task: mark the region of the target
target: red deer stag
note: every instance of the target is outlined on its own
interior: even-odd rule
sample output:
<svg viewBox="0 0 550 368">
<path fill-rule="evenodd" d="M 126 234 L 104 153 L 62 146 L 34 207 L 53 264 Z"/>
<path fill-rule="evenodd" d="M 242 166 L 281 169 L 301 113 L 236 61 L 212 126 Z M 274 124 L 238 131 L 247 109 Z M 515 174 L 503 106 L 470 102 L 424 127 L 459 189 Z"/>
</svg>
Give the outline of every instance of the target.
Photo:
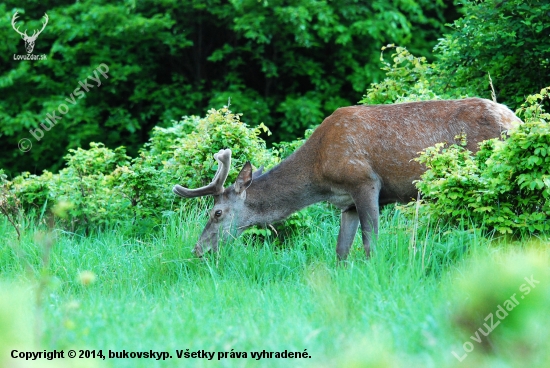
<svg viewBox="0 0 550 368">
<path fill-rule="evenodd" d="M 414 102 L 389 105 L 366 105 L 339 108 L 323 122 L 297 151 L 267 173 L 253 172 L 250 162 L 245 163 L 233 186 L 223 187 L 230 168 L 231 152 L 228 148 L 213 155 L 220 165 L 211 184 L 197 189 L 188 189 L 176 184 L 172 190 L 176 195 L 188 198 L 209 195 L 214 196 L 214 205 L 205 228 L 193 251 L 199 257 L 209 250 L 217 251 L 220 238 L 227 239 L 229 234 L 237 236 L 245 229 L 254 225 L 267 225 L 284 219 L 291 214 L 316 202 L 327 201 L 341 209 L 341 223 L 337 241 L 337 257 L 345 261 L 360 223 L 364 248 L 368 259 L 370 252 L 370 236 L 378 231 L 379 207 L 389 203 L 408 201 L 418 195 L 413 183 L 423 172 L 421 165 L 411 160 L 426 148 L 440 142 L 454 142 L 456 135 L 467 133 L 469 151 L 477 151 L 477 142 L 496 137 L 521 121 L 507 107 L 485 99 L 469 98 L 467 99 Z"/>
</svg>

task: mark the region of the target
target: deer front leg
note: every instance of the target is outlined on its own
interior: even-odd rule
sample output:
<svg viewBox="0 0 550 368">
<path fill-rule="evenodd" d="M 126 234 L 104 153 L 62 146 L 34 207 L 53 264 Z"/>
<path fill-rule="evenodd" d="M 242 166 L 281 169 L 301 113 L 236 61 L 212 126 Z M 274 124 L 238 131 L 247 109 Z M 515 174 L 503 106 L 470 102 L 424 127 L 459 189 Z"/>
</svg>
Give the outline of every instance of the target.
<svg viewBox="0 0 550 368">
<path fill-rule="evenodd" d="M 341 221 L 340 228 L 338 236 L 337 245 L 337 253 L 339 261 L 344 261 L 347 257 L 349 253 L 350 248 L 356 235 L 359 223 L 359 217 L 357 211 L 355 207 L 352 207 L 342 211 L 341 216 Z"/>
<path fill-rule="evenodd" d="M 364 187 L 354 195 L 352 196 L 356 205 L 357 211 L 361 226 L 362 233 L 362 237 L 364 248 L 367 258 L 370 257 L 371 250 L 370 243 L 372 239 L 372 233 L 376 238 L 378 234 L 379 208 L 379 194 L 381 186 L 379 182 L 375 182 Z"/>
</svg>

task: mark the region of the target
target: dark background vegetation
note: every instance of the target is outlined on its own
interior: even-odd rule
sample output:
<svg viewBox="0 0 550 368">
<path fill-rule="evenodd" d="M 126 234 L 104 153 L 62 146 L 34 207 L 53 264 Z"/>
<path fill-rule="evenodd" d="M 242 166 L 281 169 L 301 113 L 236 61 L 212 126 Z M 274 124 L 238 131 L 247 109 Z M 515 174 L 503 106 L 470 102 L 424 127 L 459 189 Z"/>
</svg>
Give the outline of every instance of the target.
<svg viewBox="0 0 550 368">
<path fill-rule="evenodd" d="M 528 95 L 549 84 L 550 31 L 547 21 L 550 13 L 548 1 L 469 1 L 459 2 L 422 0 L 374 1 L 335 0 L 259 1 L 255 0 L 233 1 L 123 1 L 87 0 L 83 1 L 5 1 L 0 6 L 2 21 L 0 51 L 0 167 L 12 176 L 24 171 L 39 174 L 45 169 L 55 171 L 60 169 L 68 149 L 88 146 L 90 142 L 101 142 L 112 149 L 124 144 L 130 156 L 135 156 L 154 126 L 169 126 L 184 115 L 204 115 L 209 108 L 221 108 L 231 97 L 231 110 L 245 114 L 242 120 L 252 127 L 264 122 L 274 134 L 265 138 L 269 143 L 295 139 L 307 128 L 318 124 L 337 107 L 356 104 L 369 85 L 385 79 L 379 58 L 381 47 L 390 43 L 406 47 L 413 55 L 426 57 L 431 64 L 430 88 L 442 97 L 480 96 L 490 97 L 487 74 L 491 74 L 499 101 L 514 109 Z M 39 143 L 28 132 L 43 122 L 101 62 L 109 66 L 109 79 L 86 94 Z M 34 54 L 47 54 L 46 61 L 15 61 L 12 54 L 25 54 L 23 41 L 9 24 L 15 11 L 19 12 L 21 29 L 39 29 L 44 13 L 49 14 L 49 23 L 36 42 Z M 25 154 L 18 149 L 17 143 L 21 138 L 30 138 L 34 148 Z"/>
<path fill-rule="evenodd" d="M 7 1 L 0 5 L 3 26 L 0 35 L 4 41 L 0 46 L 0 125 L 1 166 L 14 174 L 23 171 L 38 173 L 44 169 L 58 171 L 68 148 L 87 147 L 90 141 L 102 142 L 112 148 L 124 144 L 132 156 L 147 139 L 150 131 L 156 125 L 166 126 L 185 115 L 202 115 L 210 108 L 221 108 L 231 98 L 232 109 L 244 114 L 243 121 L 253 126 L 264 122 L 274 133 L 271 142 L 296 138 L 308 127 L 319 123 L 336 108 L 357 103 L 368 85 L 383 78 L 379 60 L 380 46 L 390 43 L 406 46 L 413 53 L 431 58 L 431 51 L 444 30 L 444 23 L 453 21 L 458 15 L 454 5 L 432 0 L 368 1 L 339 0 L 255 1 L 116 1 L 79 1 Z M 109 79 L 86 94 L 39 143 L 27 132 L 43 123 L 47 113 L 57 108 L 101 62 L 109 66 Z M 19 11 L 21 29 L 39 29 L 44 13 L 49 15 L 49 23 L 36 42 L 34 54 L 47 54 L 47 61 L 14 61 L 12 54 L 25 54 L 23 41 L 9 24 L 14 11 Z M 35 146 L 25 155 L 17 149 L 17 141 L 29 137 Z"/>
</svg>

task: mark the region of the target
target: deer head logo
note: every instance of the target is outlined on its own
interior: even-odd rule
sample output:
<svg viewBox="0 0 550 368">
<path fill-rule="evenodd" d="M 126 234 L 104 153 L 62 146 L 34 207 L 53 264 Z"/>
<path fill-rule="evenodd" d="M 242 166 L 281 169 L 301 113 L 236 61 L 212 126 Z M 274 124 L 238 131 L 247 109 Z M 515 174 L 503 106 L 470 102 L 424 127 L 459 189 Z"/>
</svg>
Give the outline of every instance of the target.
<svg viewBox="0 0 550 368">
<path fill-rule="evenodd" d="M 44 17 L 45 21 L 43 24 L 42 29 L 39 31 L 34 30 L 32 35 L 30 36 L 29 37 L 26 33 L 27 29 L 23 33 L 19 31 L 19 27 L 17 27 L 17 29 L 15 24 L 18 16 L 18 12 L 15 12 L 15 13 L 12 18 L 12 22 L 11 23 L 14 30 L 19 34 L 20 34 L 25 43 L 25 47 L 28 54 L 32 53 L 35 43 L 36 40 L 38 36 L 44 29 L 48 22 L 48 17 L 46 13 L 45 13 Z"/>
</svg>

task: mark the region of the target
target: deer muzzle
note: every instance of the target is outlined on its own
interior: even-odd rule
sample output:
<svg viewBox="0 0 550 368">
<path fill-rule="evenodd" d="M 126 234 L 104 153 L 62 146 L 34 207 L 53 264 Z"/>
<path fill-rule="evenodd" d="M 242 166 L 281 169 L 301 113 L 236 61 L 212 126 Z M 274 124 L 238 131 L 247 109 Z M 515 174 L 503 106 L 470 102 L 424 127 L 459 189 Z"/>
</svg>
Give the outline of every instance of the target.
<svg viewBox="0 0 550 368">
<path fill-rule="evenodd" d="M 217 239 L 215 239 L 212 237 L 209 239 L 207 239 L 203 241 L 201 240 L 198 241 L 192 251 L 192 252 L 196 257 L 201 258 L 203 257 L 205 253 L 212 251 L 216 252 L 218 249 Z"/>
<path fill-rule="evenodd" d="M 200 243 L 197 243 L 193 249 L 192 252 L 196 257 L 201 258 L 202 258 L 204 254 L 207 250 L 205 251 Z"/>
</svg>

